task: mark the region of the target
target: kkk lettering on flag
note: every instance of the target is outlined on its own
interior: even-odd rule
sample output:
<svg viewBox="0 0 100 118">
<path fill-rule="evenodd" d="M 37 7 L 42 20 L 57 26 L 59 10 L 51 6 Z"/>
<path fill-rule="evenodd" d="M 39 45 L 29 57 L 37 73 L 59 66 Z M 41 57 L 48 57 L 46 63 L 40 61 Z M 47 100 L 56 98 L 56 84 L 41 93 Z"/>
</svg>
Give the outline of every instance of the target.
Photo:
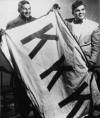
<svg viewBox="0 0 100 118">
<path fill-rule="evenodd" d="M 86 109 L 89 104 L 91 98 L 90 91 L 90 84 L 92 72 L 88 72 L 87 64 L 85 56 L 83 52 L 75 39 L 69 30 L 66 23 L 63 20 L 58 11 L 55 10 L 37 20 L 19 27 L 9 30 L 5 31 L 8 33 L 3 37 L 4 43 L 3 41 L 2 50 L 5 49 L 3 52 L 13 67 L 17 68 L 21 77 L 27 88 L 27 93 L 33 104 L 36 105 L 42 116 L 43 113 L 45 117 L 46 118 L 72 118 L 81 117 L 82 113 L 84 116 L 86 114 L 84 111 L 88 111 L 88 109 Z M 95 81 L 95 76 L 93 76 L 92 81 L 92 87 L 95 86 L 95 89 L 98 95 L 98 97 L 100 96 L 98 88 Z M 4 45 L 6 45 L 6 49 L 5 46 L 3 48 L 3 44 Z M 6 54 L 7 51 L 10 54 Z M 84 115 L 83 112 L 85 113 Z"/>
</svg>

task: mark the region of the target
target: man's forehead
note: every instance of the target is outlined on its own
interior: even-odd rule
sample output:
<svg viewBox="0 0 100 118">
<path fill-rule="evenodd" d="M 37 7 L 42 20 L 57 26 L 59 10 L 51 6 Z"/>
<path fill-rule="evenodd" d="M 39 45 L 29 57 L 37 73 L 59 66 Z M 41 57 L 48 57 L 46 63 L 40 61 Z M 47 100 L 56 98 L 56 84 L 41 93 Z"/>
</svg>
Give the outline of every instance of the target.
<svg viewBox="0 0 100 118">
<path fill-rule="evenodd" d="M 84 9 L 86 7 L 83 5 L 78 6 L 75 10 L 80 9 Z"/>
<path fill-rule="evenodd" d="M 31 8 L 30 4 L 29 4 L 25 3 L 27 4 L 22 5 L 23 8 Z"/>
</svg>

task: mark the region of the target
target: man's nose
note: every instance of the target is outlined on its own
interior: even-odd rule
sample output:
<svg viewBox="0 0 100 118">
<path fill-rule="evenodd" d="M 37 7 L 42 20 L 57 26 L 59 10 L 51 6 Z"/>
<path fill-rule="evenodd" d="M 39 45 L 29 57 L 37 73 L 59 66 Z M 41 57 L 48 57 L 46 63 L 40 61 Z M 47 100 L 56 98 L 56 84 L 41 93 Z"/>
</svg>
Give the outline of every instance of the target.
<svg viewBox="0 0 100 118">
<path fill-rule="evenodd" d="M 30 9 L 27 9 L 26 12 L 30 12 Z"/>
<path fill-rule="evenodd" d="M 82 9 L 81 11 L 80 9 L 80 13 L 83 13 Z"/>
</svg>

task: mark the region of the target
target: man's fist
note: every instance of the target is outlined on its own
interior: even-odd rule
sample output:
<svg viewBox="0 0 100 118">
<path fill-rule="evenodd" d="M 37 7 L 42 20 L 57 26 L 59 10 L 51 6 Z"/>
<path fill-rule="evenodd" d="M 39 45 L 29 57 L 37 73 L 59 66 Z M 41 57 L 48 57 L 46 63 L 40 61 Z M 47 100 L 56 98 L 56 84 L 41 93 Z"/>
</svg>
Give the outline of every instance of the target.
<svg viewBox="0 0 100 118">
<path fill-rule="evenodd" d="M 60 9 L 60 7 L 56 2 L 53 6 L 54 9 Z"/>
<path fill-rule="evenodd" d="M 1 28 L 0 31 L 0 36 L 4 35 L 5 34 L 5 30 Z"/>
</svg>

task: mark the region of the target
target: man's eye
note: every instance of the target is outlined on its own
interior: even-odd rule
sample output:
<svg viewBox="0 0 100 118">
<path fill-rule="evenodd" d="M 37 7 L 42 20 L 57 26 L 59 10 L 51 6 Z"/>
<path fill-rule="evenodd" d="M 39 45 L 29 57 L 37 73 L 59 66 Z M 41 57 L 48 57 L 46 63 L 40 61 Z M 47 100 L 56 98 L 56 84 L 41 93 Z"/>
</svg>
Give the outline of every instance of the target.
<svg viewBox="0 0 100 118">
<path fill-rule="evenodd" d="M 77 10 L 74 12 L 79 12 L 81 10 Z"/>
<path fill-rule="evenodd" d="M 82 9 L 83 12 L 85 9 Z"/>
</svg>

